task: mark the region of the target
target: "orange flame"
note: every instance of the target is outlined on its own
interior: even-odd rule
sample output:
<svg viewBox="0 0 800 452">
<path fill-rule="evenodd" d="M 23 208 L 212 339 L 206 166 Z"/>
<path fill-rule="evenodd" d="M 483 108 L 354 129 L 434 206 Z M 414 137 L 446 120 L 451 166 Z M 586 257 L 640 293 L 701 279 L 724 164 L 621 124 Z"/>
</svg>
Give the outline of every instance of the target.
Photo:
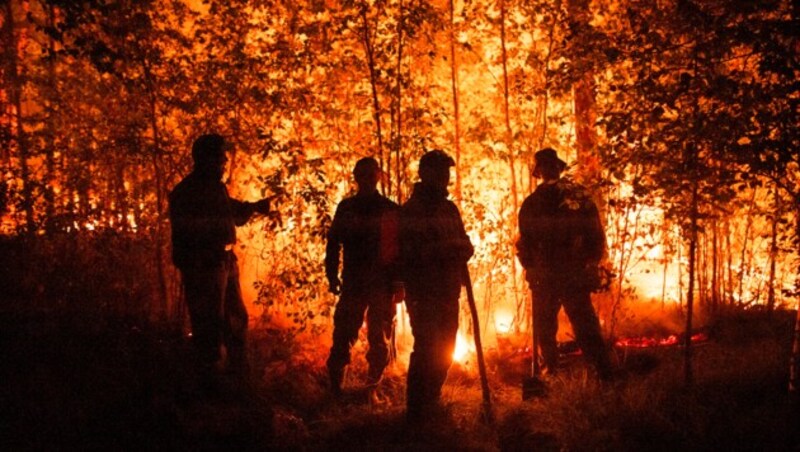
<svg viewBox="0 0 800 452">
<path fill-rule="evenodd" d="M 472 346 L 463 332 L 459 331 L 456 338 L 456 343 L 454 351 L 452 356 L 455 363 L 456 362 L 462 363 L 466 362 L 469 355 L 474 352 L 474 345 Z"/>
</svg>

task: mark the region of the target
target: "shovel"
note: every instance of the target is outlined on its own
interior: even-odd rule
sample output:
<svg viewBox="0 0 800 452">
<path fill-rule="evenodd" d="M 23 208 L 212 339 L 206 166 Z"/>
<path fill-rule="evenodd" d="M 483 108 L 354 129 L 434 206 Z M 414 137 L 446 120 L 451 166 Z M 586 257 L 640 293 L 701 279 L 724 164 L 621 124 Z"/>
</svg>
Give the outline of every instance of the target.
<svg viewBox="0 0 800 452">
<path fill-rule="evenodd" d="M 465 264 L 464 269 L 464 281 L 467 293 L 467 298 L 471 314 L 479 372 L 481 383 L 483 400 L 482 409 L 484 420 L 491 424 L 493 421 L 493 417 L 491 405 L 491 396 L 481 342 L 479 320 L 469 270 Z"/>
<path fill-rule="evenodd" d="M 538 357 L 538 331 L 534 328 L 535 324 L 535 311 L 534 306 L 535 304 L 532 300 L 531 307 L 531 327 L 533 343 L 532 350 L 532 356 L 531 375 L 523 379 L 522 386 L 522 397 L 523 401 L 545 396 L 547 388 L 545 382 L 540 377 L 540 369 Z"/>
</svg>

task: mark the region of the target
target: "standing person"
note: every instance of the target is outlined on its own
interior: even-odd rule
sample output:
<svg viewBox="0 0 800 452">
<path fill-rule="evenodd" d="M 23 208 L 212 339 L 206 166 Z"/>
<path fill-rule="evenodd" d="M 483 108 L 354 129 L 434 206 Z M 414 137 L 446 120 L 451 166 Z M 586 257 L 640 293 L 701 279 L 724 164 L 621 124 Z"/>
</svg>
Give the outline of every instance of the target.
<svg viewBox="0 0 800 452">
<path fill-rule="evenodd" d="M 598 265 L 605 252 L 606 240 L 597 207 L 584 188 L 560 176 L 566 165 L 552 148 L 545 148 L 535 154 L 534 177 L 541 179 L 540 185 L 524 200 L 519 213 L 519 240 L 517 244 L 519 260 L 526 270 L 526 278 L 530 285 L 534 306 L 534 331 L 538 336 L 546 370 L 550 375 L 556 372 L 558 360 L 556 336 L 558 327 L 557 313 L 563 305 L 573 327 L 579 346 L 587 358 L 595 367 L 601 380 L 610 377 L 610 366 L 597 315 L 592 305 L 590 295 L 598 282 Z"/>
<path fill-rule="evenodd" d="M 401 278 L 405 286 L 406 302 L 414 339 L 407 380 L 407 415 L 410 422 L 423 421 L 438 406 L 443 385 L 453 358 L 458 327 L 460 292 L 465 282 L 464 273 L 467 262 L 473 253 L 473 247 L 467 235 L 459 212 L 455 204 L 448 199 L 448 186 L 453 159 L 441 150 L 432 150 L 422 156 L 419 163 L 420 182 L 416 183 L 410 198 L 401 209 L 400 245 L 401 267 Z"/>
<path fill-rule="evenodd" d="M 245 347 L 248 315 L 241 296 L 237 259 L 233 249 L 236 239 L 235 227 L 242 225 L 255 213 L 269 214 L 270 199 L 266 198 L 254 203 L 239 201 L 230 197 L 222 179 L 227 160 L 226 153 L 228 147 L 223 137 L 217 134 L 208 134 L 198 138 L 192 145 L 193 171 L 174 187 L 169 196 L 169 215 L 172 227 L 172 254 L 174 263 L 181 273 L 192 327 L 192 341 L 196 351 L 204 384 L 213 384 L 214 370 L 221 367 L 220 345 L 226 346 L 228 370 L 243 376 L 247 366 Z"/>
<path fill-rule="evenodd" d="M 344 199 L 338 206 L 328 233 L 325 261 L 325 268 L 330 292 L 341 296 L 336 306 L 334 317 L 333 342 L 327 364 L 330 379 L 331 389 L 336 395 L 340 395 L 345 366 L 350 363 L 350 351 L 358 336 L 366 312 L 369 349 L 366 356 L 369 367 L 367 379 L 368 386 L 373 387 L 377 386 L 389 361 L 389 347 L 396 310 L 392 292 L 393 273 L 397 256 L 397 204 L 380 194 L 376 188 L 381 174 L 377 161 L 373 158 L 362 158 L 355 165 L 353 173 L 358 189 L 354 196 Z M 343 247 L 342 280 L 339 279 L 339 256 Z"/>
</svg>

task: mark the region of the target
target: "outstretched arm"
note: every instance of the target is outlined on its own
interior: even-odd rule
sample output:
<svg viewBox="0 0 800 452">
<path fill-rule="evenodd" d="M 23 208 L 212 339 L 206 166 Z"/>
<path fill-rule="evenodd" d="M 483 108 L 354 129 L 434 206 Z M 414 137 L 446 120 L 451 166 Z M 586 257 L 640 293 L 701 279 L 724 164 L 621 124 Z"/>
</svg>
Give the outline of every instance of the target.
<svg viewBox="0 0 800 452">
<path fill-rule="evenodd" d="M 341 217 L 340 208 L 337 209 L 327 235 L 326 253 L 324 263 L 326 276 L 329 283 L 329 291 L 334 294 L 339 294 L 341 290 L 341 282 L 339 278 L 339 258 L 341 246 Z"/>
<path fill-rule="evenodd" d="M 264 215 L 270 215 L 272 212 L 270 208 L 271 203 L 274 197 L 267 197 L 255 202 L 240 201 L 232 198 L 231 197 L 230 202 L 233 215 L 236 226 L 242 226 L 251 218 L 253 214 L 258 213 Z"/>
</svg>

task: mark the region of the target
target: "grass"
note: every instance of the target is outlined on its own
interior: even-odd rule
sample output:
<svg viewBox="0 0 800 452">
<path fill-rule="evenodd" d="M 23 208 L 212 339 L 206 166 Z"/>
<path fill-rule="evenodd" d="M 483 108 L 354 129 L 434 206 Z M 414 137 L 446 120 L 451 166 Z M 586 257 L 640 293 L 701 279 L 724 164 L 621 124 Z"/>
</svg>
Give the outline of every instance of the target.
<svg viewBox="0 0 800 452">
<path fill-rule="evenodd" d="M 520 380 L 525 371 L 524 362 L 506 362 L 495 356 L 490 362 L 494 424 L 482 421 L 480 384 L 475 373 L 454 367 L 444 389 L 444 413 L 421 426 L 408 427 L 404 419 L 404 370 L 401 365 L 390 369 L 380 391 L 381 400 L 374 404 L 360 385 L 366 369 L 361 355 L 354 356 L 344 398 L 335 399 L 327 392 L 324 365 L 326 348 L 314 343 L 297 343 L 278 332 L 260 328 L 251 335 L 252 374 L 248 383 L 224 376 L 221 392 L 212 397 L 200 397 L 192 369 L 191 349 L 184 337 L 159 328 L 108 320 L 64 318 L 51 311 L 26 311 L 15 304 L 7 304 L 0 314 L 2 358 L 0 401 L 4 422 L 0 427 L 0 439 L 6 450 L 73 449 L 403 450 L 800 450 L 797 408 L 786 397 L 792 313 L 771 319 L 755 314 L 738 314 L 721 318 L 710 330 L 711 340 L 695 348 L 693 386 L 684 386 L 681 348 L 673 347 L 618 352 L 620 378 L 612 384 L 597 384 L 578 357 L 566 359 L 564 372 L 547 380 L 548 397 L 522 402 Z"/>
</svg>

